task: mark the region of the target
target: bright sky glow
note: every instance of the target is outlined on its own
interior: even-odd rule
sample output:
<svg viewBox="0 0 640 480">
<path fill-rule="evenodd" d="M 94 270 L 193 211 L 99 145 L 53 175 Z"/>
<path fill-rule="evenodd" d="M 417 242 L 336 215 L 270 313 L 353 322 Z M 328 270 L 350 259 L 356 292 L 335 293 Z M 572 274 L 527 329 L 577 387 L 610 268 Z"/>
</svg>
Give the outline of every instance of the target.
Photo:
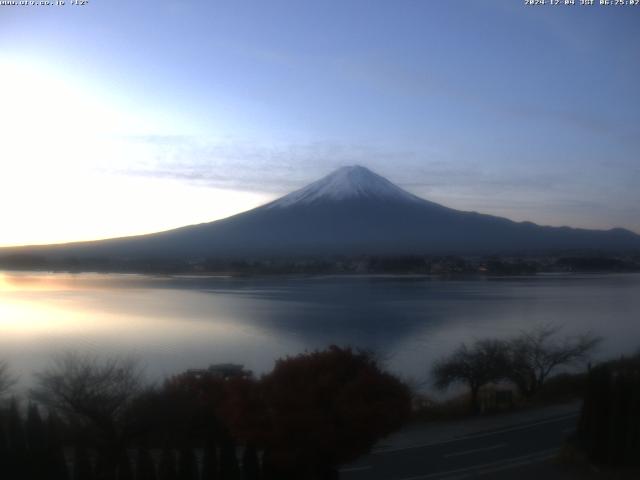
<svg viewBox="0 0 640 480">
<path fill-rule="evenodd" d="M 129 140 L 127 136 L 141 136 L 167 131 L 168 127 L 151 115 L 121 107 L 105 95 L 75 86 L 71 80 L 43 67 L 27 65 L 15 60 L 0 62 L 0 69 L 3 73 L 3 86 L 0 90 L 0 104 L 5 114 L 0 117 L 2 172 L 0 179 L 0 204 L 2 208 L 3 229 L 0 238 L 0 246 L 87 240 L 153 232 L 225 217 L 265 202 L 269 197 L 263 194 L 200 186 L 170 178 L 152 179 L 116 173 L 131 166 L 153 163 L 152 152 Z"/>
<path fill-rule="evenodd" d="M 371 3 L 367 0 L 304 2 L 290 0 L 231 2 L 144 0 L 136 2 L 93 0 L 85 7 L 0 7 L 0 246 L 94 239 L 151 232 L 221 218 L 256 206 L 302 186 L 342 165 L 358 163 L 371 168 L 415 194 L 455 208 L 480 211 L 545 224 L 598 228 L 625 227 L 640 232 L 640 89 L 640 58 L 635 47 L 640 39 L 640 8 L 575 7 L 531 8 L 518 1 L 402 2 Z"/>
</svg>

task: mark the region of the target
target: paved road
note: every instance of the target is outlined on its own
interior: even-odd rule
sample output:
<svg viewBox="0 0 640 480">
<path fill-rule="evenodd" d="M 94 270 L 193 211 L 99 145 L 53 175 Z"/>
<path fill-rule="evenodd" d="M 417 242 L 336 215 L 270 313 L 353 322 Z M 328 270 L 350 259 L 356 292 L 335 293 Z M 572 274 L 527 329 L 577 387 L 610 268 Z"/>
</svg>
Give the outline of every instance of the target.
<svg viewBox="0 0 640 480">
<path fill-rule="evenodd" d="M 546 460 L 554 455 L 567 437 L 575 428 L 578 414 L 572 413 L 476 434 L 443 442 L 411 446 L 378 452 L 365 457 L 341 471 L 341 480 L 415 480 L 460 479 L 481 476 L 490 478 L 492 473 Z"/>
</svg>

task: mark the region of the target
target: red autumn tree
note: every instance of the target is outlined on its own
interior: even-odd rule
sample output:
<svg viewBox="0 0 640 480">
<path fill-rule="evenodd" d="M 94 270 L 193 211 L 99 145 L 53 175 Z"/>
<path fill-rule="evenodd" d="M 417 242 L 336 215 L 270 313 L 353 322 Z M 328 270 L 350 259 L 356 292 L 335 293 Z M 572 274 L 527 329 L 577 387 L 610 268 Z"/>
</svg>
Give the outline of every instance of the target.
<svg viewBox="0 0 640 480">
<path fill-rule="evenodd" d="M 384 371 L 370 353 L 332 346 L 326 350 L 302 354 L 277 361 L 274 371 L 261 380 L 262 393 L 267 409 L 269 432 L 264 447 L 267 467 L 277 470 L 279 478 L 335 478 L 337 467 L 369 452 L 377 440 L 399 428 L 408 418 L 411 408 L 411 396 L 409 388 L 394 376 Z"/>
<path fill-rule="evenodd" d="M 208 413 L 215 417 L 221 430 L 221 441 L 229 434 L 248 450 L 263 450 L 263 479 L 295 480 L 336 478 L 337 466 L 349 462 L 370 451 L 376 441 L 397 429 L 407 420 L 411 409 L 411 394 L 409 388 L 394 376 L 384 371 L 371 353 L 333 346 L 326 350 L 307 353 L 279 360 L 272 372 L 258 380 L 249 375 L 241 375 L 223 379 L 206 371 L 188 372 L 171 378 L 164 386 L 164 394 L 183 400 L 172 402 L 172 411 L 186 411 L 191 419 L 198 418 L 194 425 L 202 427 L 208 423 L 201 418 Z"/>
</svg>

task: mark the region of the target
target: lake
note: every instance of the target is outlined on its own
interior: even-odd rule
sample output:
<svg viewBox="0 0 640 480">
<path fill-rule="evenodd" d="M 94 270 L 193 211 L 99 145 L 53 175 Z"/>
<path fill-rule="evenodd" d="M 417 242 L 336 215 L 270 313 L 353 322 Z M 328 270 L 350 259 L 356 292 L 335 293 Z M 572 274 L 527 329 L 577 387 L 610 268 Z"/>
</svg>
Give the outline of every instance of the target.
<svg viewBox="0 0 640 480">
<path fill-rule="evenodd" d="M 419 381 L 425 380 L 433 360 L 452 351 L 461 342 L 489 336 L 507 337 L 535 325 L 551 323 L 562 325 L 564 334 L 571 335 L 589 331 L 605 337 L 598 353 L 599 358 L 633 352 L 640 348 L 640 274 L 576 275 L 541 275 L 524 277 L 454 278 L 390 276 L 235 277 L 176 277 L 106 274 L 20 273 L 0 272 L 0 359 L 6 359 L 26 387 L 34 372 L 45 367 L 54 354 L 69 350 L 99 354 L 133 355 L 141 359 L 149 376 L 155 379 L 191 368 L 226 362 L 240 363 L 257 373 L 270 371 L 276 358 L 334 344 L 374 349 L 385 358 L 391 371 Z"/>
</svg>

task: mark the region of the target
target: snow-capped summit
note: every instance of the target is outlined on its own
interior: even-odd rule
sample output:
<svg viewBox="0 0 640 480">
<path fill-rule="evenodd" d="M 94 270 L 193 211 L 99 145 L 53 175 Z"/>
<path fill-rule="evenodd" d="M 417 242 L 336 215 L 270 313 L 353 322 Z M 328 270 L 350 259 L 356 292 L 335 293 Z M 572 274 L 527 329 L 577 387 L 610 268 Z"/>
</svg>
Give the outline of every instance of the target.
<svg viewBox="0 0 640 480">
<path fill-rule="evenodd" d="M 270 208 L 287 207 L 294 205 L 305 205 L 328 201 L 338 201 L 350 199 L 374 199 L 386 201 L 403 201 L 414 202 L 422 200 L 402 189 L 383 177 L 362 166 L 356 165 L 343 167 L 312 183 L 277 200 L 270 204 Z"/>
</svg>

